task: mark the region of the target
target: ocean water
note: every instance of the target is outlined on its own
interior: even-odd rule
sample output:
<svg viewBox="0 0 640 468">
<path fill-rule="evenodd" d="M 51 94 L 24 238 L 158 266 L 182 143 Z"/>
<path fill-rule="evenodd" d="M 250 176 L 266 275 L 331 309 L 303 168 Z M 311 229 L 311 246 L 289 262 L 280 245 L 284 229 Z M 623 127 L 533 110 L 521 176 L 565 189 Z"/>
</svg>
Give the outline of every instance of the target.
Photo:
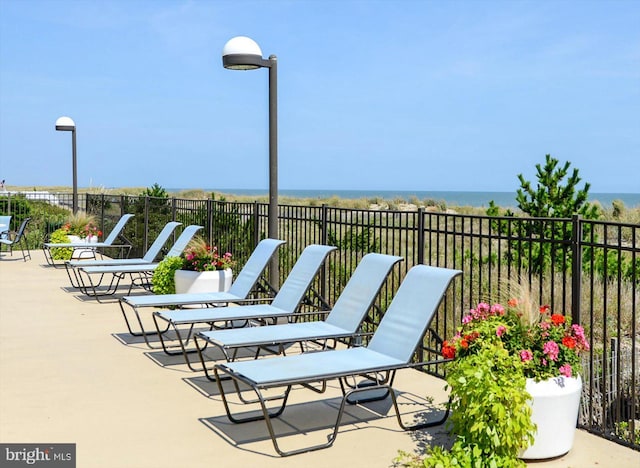
<svg viewBox="0 0 640 468">
<path fill-rule="evenodd" d="M 434 191 L 370 190 L 286 190 L 279 190 L 279 196 L 299 198 L 329 198 L 334 196 L 346 199 L 358 199 L 362 198 L 371 199 L 378 198 L 386 200 L 394 200 L 399 199 L 409 201 L 413 199 L 442 201 L 451 206 L 488 207 L 491 200 L 501 207 L 516 207 L 515 192 L 450 191 Z M 614 200 L 621 200 L 627 208 L 640 207 L 640 193 L 590 193 L 589 202 L 598 201 L 604 208 L 609 208 Z M 267 189 L 205 189 L 212 192 L 243 196 L 265 196 L 269 193 Z M 183 189 L 167 189 L 171 191 L 179 191 Z"/>
</svg>

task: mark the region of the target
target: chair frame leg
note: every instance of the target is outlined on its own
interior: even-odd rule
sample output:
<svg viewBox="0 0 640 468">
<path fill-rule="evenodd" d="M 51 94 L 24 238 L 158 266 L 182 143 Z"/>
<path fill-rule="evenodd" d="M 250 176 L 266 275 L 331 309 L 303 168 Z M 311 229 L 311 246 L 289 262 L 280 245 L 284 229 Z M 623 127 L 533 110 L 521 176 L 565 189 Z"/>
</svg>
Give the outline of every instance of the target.
<svg viewBox="0 0 640 468">
<path fill-rule="evenodd" d="M 241 376 L 215 366 L 214 371 L 219 392 L 222 399 L 226 414 L 230 421 L 237 424 L 264 420 L 275 451 L 284 457 L 319 450 L 332 446 L 337 437 L 340 425 L 346 406 L 351 401 L 372 401 L 368 398 L 354 400 L 350 397 L 361 392 L 369 391 L 373 389 L 384 390 L 384 398 L 390 395 L 399 426 L 406 431 L 411 431 L 439 425 L 445 422 L 448 417 L 450 405 L 447 404 L 445 415 L 437 420 L 407 426 L 402 420 L 397 400 L 396 392 L 392 385 L 393 375 L 387 383 L 363 387 L 356 387 L 344 392 L 343 385 L 343 395 L 340 407 L 338 410 L 334 426 L 325 443 L 305 447 L 287 451 L 281 449 L 272 423 L 272 419 L 280 416 L 284 411 L 293 384 L 282 384 L 285 389 L 282 395 L 267 398 L 263 394 L 262 389 Z M 241 396 L 240 384 L 244 384 L 255 393 L 261 410 L 261 414 L 244 417 L 239 417 L 231 411 L 227 394 L 221 382 L 230 378 L 233 382 L 236 393 Z M 274 411 L 270 412 L 266 401 L 281 400 L 280 406 Z"/>
</svg>

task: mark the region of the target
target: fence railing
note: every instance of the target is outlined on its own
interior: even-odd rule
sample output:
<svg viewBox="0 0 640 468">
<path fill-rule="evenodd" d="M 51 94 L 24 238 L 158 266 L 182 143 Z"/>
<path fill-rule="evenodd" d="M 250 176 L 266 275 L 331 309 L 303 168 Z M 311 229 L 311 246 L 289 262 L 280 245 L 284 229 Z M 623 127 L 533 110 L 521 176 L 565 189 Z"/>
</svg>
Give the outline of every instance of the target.
<svg viewBox="0 0 640 468">
<path fill-rule="evenodd" d="M 514 281 L 529 286 L 533 299 L 550 306 L 554 312 L 567 314 L 585 327 L 591 347 L 585 366 L 583 404 L 579 425 L 587 430 L 640 450 L 640 375 L 638 357 L 640 330 L 638 326 L 640 271 L 640 225 L 579 219 L 493 217 L 432 212 L 421 209 L 413 211 L 384 211 L 313 206 L 281 205 L 279 209 L 279 237 L 287 242 L 279 252 L 280 284 L 303 249 L 309 243 L 331 244 L 338 247 L 313 287 L 328 304 L 333 304 L 362 256 L 372 251 L 402 256 L 405 260 L 389 278 L 363 326 L 364 333 L 374 331 L 395 291 L 409 268 L 420 263 L 460 269 L 465 274 L 453 284 L 431 325 L 436 333 L 428 336 L 418 358 L 425 361 L 433 357 L 433 340 L 452 336 L 463 315 L 480 301 L 507 299 Z M 244 203 L 220 201 L 102 195 L 85 195 L 80 198 L 80 206 L 100 220 L 103 231 L 108 231 L 123 213 L 134 213 L 135 217 L 127 224 L 125 235 L 135 245 L 131 255 L 142 255 L 165 223 L 172 220 L 204 226 L 203 236 L 222 250 L 232 252 L 241 265 L 267 231 L 267 205 L 262 203 Z M 31 241 L 36 243 L 58 226 L 55 219 L 46 217 L 35 224 L 36 234 L 31 233 Z M 444 370 L 430 366 L 422 370 L 441 376 Z M 61 205 L 71 194 L 55 194 Z"/>
</svg>

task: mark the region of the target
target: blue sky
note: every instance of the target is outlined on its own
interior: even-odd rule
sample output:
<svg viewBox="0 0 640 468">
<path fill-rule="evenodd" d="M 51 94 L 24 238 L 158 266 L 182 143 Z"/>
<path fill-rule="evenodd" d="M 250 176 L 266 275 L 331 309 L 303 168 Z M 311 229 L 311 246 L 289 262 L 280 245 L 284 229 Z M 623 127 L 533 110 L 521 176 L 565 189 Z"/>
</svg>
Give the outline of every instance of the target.
<svg viewBox="0 0 640 468">
<path fill-rule="evenodd" d="M 640 192 L 640 0 L 578 1 L 454 1 L 327 1 L 0 0 L 0 177 L 13 186 L 71 185 L 71 134 L 54 130 L 57 117 L 70 115 L 77 125 L 78 182 L 81 187 L 163 186 L 169 188 L 268 188 L 268 70 L 240 72 L 223 69 L 220 54 L 227 40 L 238 35 L 250 36 L 261 46 L 264 56 L 278 56 L 279 185 L 281 189 L 433 190 L 512 191 L 519 187 L 517 173 L 535 181 L 535 164 L 543 162 L 547 153 L 576 167 L 593 192 Z"/>
</svg>

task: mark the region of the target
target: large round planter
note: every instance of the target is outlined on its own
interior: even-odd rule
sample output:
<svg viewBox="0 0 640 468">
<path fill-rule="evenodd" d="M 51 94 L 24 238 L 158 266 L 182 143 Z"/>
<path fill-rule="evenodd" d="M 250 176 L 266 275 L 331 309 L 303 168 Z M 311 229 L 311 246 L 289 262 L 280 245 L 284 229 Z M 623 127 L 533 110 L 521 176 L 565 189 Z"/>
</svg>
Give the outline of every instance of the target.
<svg viewBox="0 0 640 468">
<path fill-rule="evenodd" d="M 520 459 L 543 459 L 557 457 L 566 453 L 572 448 L 576 428 L 582 388 L 582 381 L 580 376 L 569 378 L 561 376 L 536 383 L 533 379 L 527 379 L 526 390 L 532 397 L 532 420 L 537 426 L 534 443 L 521 454 Z"/>
<path fill-rule="evenodd" d="M 213 292 L 225 292 L 229 290 L 231 286 L 233 274 L 231 269 L 199 272 L 184 270 L 179 270 L 175 271 L 175 285 L 176 293 L 190 293 Z"/>
<path fill-rule="evenodd" d="M 71 259 L 78 259 L 95 258 L 95 248 L 74 248 L 72 254 Z M 85 238 L 81 238 L 75 235 L 68 235 L 69 241 L 71 243 L 79 244 L 86 243 L 86 244 L 97 243 L 98 240 L 98 236 L 89 236 Z"/>
</svg>

